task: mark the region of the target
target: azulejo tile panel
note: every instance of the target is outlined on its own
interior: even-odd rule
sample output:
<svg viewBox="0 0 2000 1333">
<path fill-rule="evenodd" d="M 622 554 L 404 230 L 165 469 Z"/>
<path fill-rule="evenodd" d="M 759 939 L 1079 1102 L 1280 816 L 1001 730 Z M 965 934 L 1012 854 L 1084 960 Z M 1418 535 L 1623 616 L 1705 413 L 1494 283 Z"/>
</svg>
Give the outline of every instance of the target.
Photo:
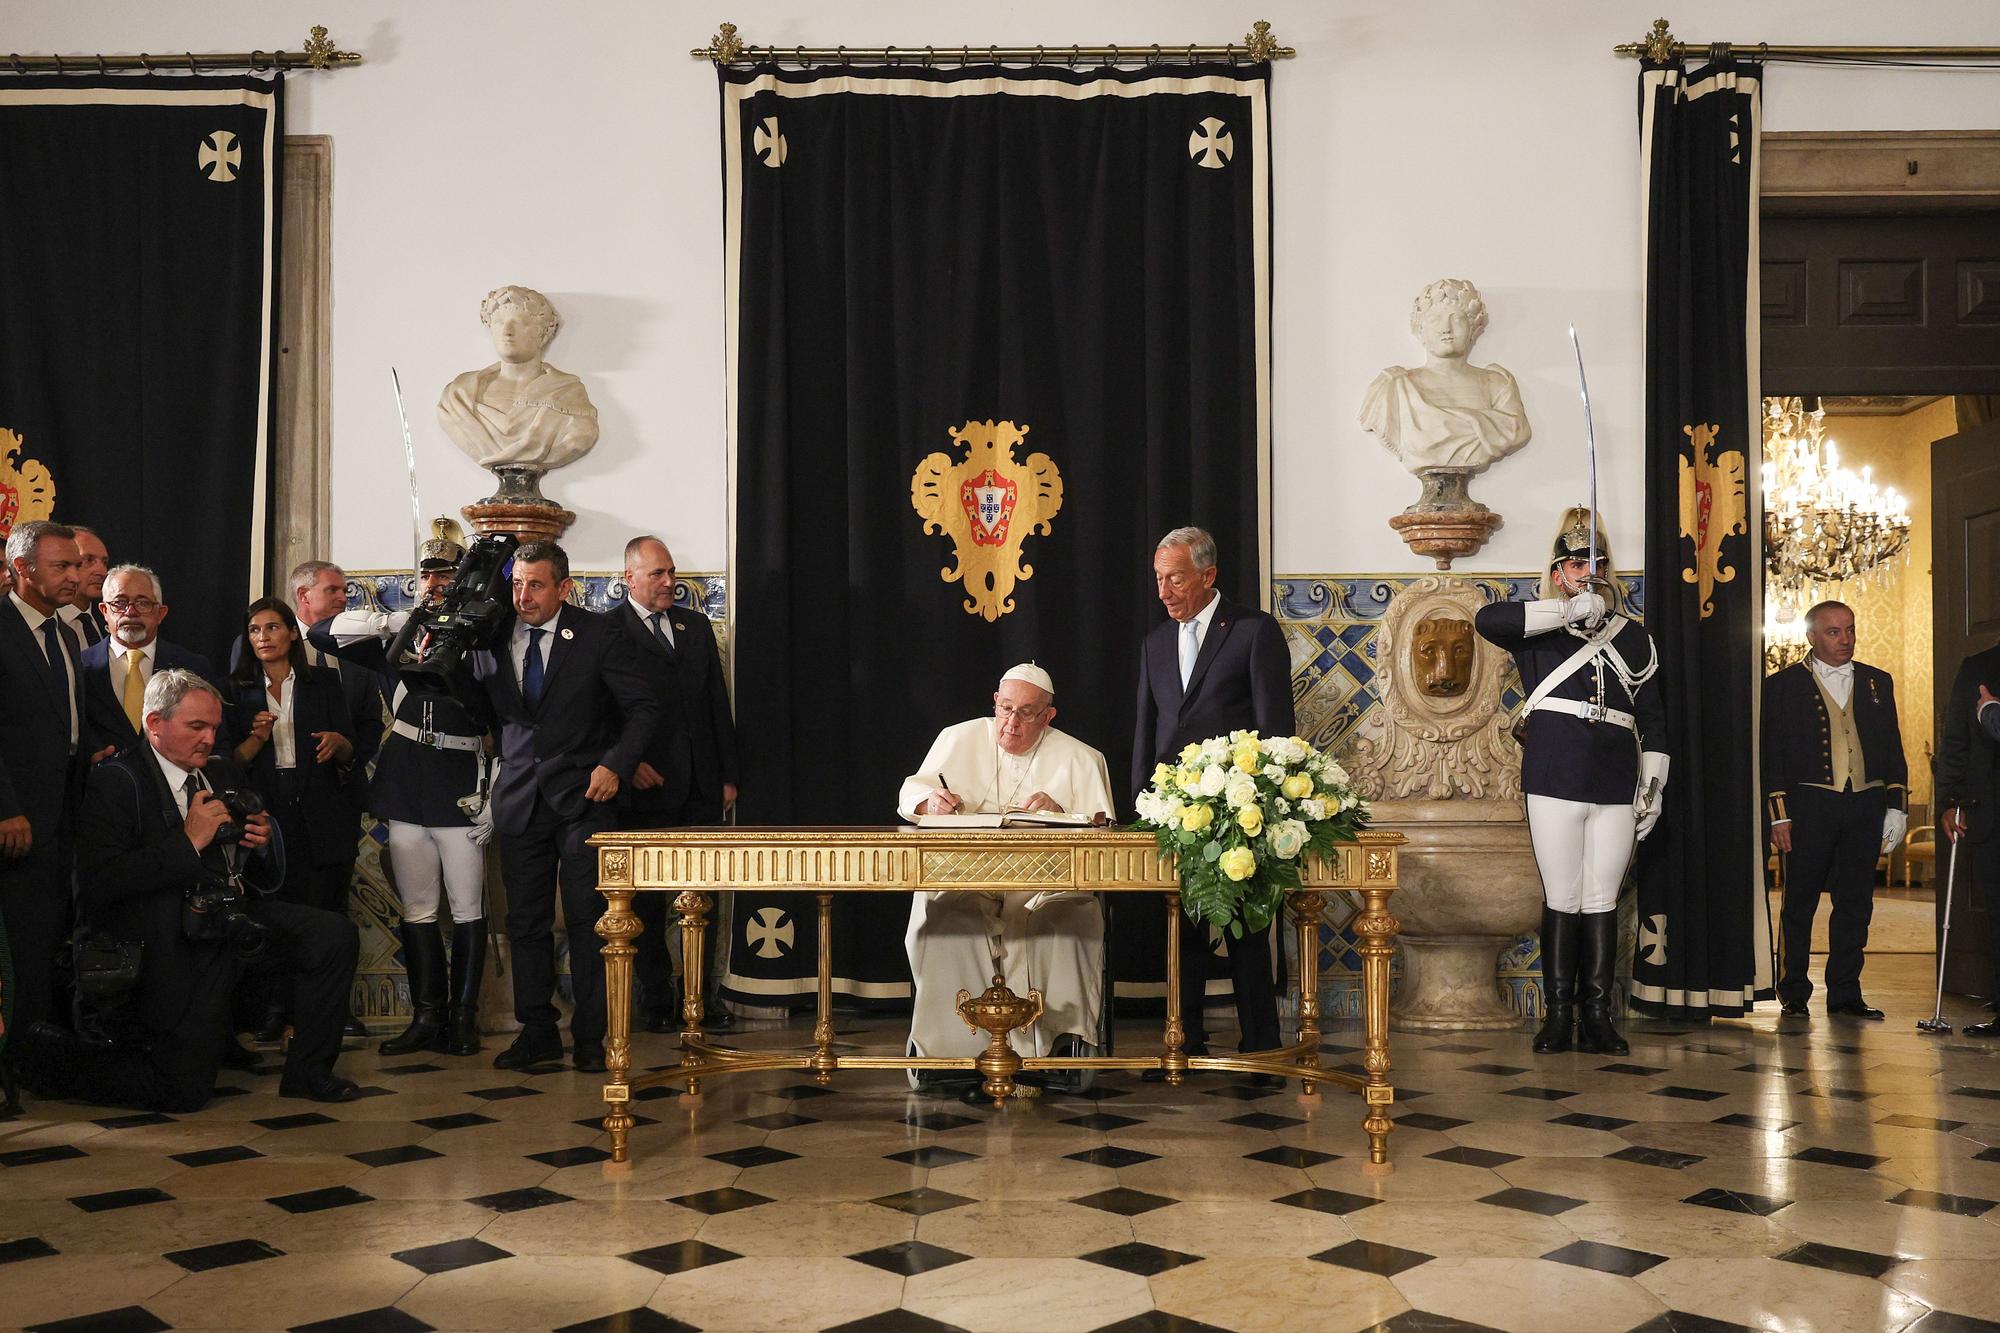
<svg viewBox="0 0 2000 1333">
<path fill-rule="evenodd" d="M 1290 648 L 1295 699 L 1301 737 L 1340 756 L 1350 753 L 1355 740 L 1379 720 L 1380 697 L 1376 684 L 1376 637 L 1391 598 L 1425 573 L 1390 574 L 1287 574 L 1273 577 L 1272 606 Z M 385 1025 L 410 1013 L 399 953 L 396 897 L 383 868 L 387 828 L 372 820 L 364 825 L 351 909 L 362 932 L 361 966 L 355 982 L 355 1014 Z M 1357 1017 L 1360 1009 L 1360 961 L 1350 923 L 1357 904 L 1331 902 L 1321 937 L 1320 971 L 1323 1012 L 1330 1018 Z M 1498 975 L 1513 1008 L 1527 1018 L 1540 1014 L 1539 947 L 1533 934 L 1522 936 L 1502 958 Z M 348 605 L 407 610 L 415 600 L 413 575 L 398 571 L 354 571 L 348 579 Z M 676 605 L 705 613 L 725 636 L 729 583 L 722 573 L 687 573 L 678 580 Z M 578 572 L 573 600 L 593 610 L 609 610 L 625 598 L 621 574 Z M 1484 573 L 1465 577 L 1492 600 L 1534 597 L 1539 574 Z M 1632 571 L 1621 575 L 1632 595 L 1628 610 L 1635 615 L 1642 604 L 1642 576 Z M 1523 694 L 1511 674 L 1502 698 L 1510 708 L 1519 706 Z M 1400 977 L 1400 958 L 1391 973 Z"/>
</svg>

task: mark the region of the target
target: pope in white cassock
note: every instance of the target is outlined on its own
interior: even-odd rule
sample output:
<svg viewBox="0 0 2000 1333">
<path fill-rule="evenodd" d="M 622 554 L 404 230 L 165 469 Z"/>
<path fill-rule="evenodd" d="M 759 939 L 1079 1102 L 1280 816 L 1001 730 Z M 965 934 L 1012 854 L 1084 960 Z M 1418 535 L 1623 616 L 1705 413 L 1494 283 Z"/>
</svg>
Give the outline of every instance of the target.
<svg viewBox="0 0 2000 1333">
<path fill-rule="evenodd" d="M 915 894 L 906 942 L 915 988 L 910 1046 L 922 1057 L 976 1057 L 987 1041 L 958 1018 L 953 1005 L 960 988 L 979 995 L 998 973 L 1017 996 L 1038 988 L 1044 995 L 1044 1017 L 1009 1036 L 1019 1055 L 1069 1054 L 1063 1047 L 1096 1044 L 1103 996 L 1103 918 L 1095 896 L 1076 892 L 1011 893 L 931 892 Z M 916 772 L 902 783 L 897 811 L 911 821 L 920 814 L 999 813 L 1017 809 L 1107 815 L 1115 808 L 1103 753 L 1050 726 L 1056 714 L 1052 678 L 1032 662 L 1008 670 L 994 695 L 994 714 L 948 727 L 939 734 Z"/>
</svg>

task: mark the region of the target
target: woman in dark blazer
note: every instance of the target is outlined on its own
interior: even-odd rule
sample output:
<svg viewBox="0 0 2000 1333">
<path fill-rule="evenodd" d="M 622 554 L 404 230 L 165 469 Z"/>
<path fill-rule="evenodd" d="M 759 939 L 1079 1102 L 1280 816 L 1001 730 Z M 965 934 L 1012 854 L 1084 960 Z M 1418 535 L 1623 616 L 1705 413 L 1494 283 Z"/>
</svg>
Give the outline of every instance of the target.
<svg viewBox="0 0 2000 1333">
<path fill-rule="evenodd" d="M 288 868 L 279 899 L 344 914 L 358 840 L 360 774 L 353 762 L 355 726 L 337 673 L 308 665 L 302 633 L 292 609 L 276 599 L 263 597 L 246 608 L 244 630 L 245 653 L 227 683 L 224 729 L 234 757 L 280 828 Z M 282 1035 L 283 1013 L 268 1007 L 256 1036 L 268 1042 Z"/>
</svg>

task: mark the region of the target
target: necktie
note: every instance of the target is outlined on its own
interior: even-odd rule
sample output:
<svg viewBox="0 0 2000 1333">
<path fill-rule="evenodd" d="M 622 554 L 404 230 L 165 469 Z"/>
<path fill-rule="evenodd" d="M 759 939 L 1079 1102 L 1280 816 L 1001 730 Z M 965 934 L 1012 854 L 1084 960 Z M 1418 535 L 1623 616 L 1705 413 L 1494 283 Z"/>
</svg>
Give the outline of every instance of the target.
<svg viewBox="0 0 2000 1333">
<path fill-rule="evenodd" d="M 1189 682 L 1198 653 L 1199 645 L 1198 641 L 1199 623 L 1193 619 L 1182 624 L 1179 648 L 1179 672 L 1184 691 Z"/>
<path fill-rule="evenodd" d="M 192 809 L 196 796 L 201 789 L 199 778 L 196 774 L 190 773 L 185 780 L 182 791 L 183 797 L 182 803 L 183 809 L 183 814 Z"/>
<path fill-rule="evenodd" d="M 135 732 L 142 731 L 143 705 L 145 682 L 141 669 L 142 655 L 135 651 L 125 654 L 126 673 L 121 692 L 121 705 Z"/>
<path fill-rule="evenodd" d="M 58 620 L 54 615 L 43 619 L 41 630 L 45 643 L 45 649 L 60 700 L 58 715 L 63 721 L 73 749 L 76 737 L 73 704 L 67 654 L 61 642 L 61 632 Z"/>
<path fill-rule="evenodd" d="M 675 652 L 675 645 L 670 623 L 665 621 L 664 613 L 655 612 L 649 617 L 652 629 L 656 637 L 671 655 Z"/>
<path fill-rule="evenodd" d="M 94 613 L 87 612 L 76 621 L 86 646 L 92 645 L 101 640 L 105 635 Z"/>
<path fill-rule="evenodd" d="M 547 631 L 538 627 L 531 627 L 528 631 L 528 643 L 522 676 L 523 699 L 531 710 L 538 709 L 542 696 L 544 681 L 544 665 L 539 641 Z"/>
</svg>

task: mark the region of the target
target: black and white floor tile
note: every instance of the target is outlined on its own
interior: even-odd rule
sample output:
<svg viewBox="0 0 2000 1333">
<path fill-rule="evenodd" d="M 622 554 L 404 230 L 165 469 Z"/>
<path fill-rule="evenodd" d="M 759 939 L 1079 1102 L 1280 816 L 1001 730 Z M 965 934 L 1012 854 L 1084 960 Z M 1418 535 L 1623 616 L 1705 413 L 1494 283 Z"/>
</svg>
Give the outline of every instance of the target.
<svg viewBox="0 0 2000 1333">
<path fill-rule="evenodd" d="M 343 1056 L 342 1070 L 382 1093 L 336 1108 L 279 1099 L 274 1076 L 229 1076 L 235 1090 L 200 1114 L 165 1118 L 43 1102 L 0 1129 L 0 1325 L 80 1330 L 773 1329 L 924 1330 L 1586 1330 L 1877 1329 L 1935 1333 L 2000 1327 L 2000 1048 L 1914 1031 L 1928 1000 L 1928 958 L 1871 958 L 1869 994 L 1892 1014 L 1881 1024 L 1765 1016 L 1701 1030 L 1634 1024 L 1629 1058 L 1532 1056 L 1527 1032 L 1396 1038 L 1397 1125 L 1388 1172 L 1368 1166 L 1358 1097 L 1268 1092 L 1211 1076 L 1177 1090 L 1114 1076 L 1083 1097 L 1046 1095 L 999 1112 L 971 1101 L 911 1094 L 898 1074 L 853 1073 L 822 1090 L 794 1072 L 711 1082 L 698 1099 L 663 1090 L 640 1099 L 632 1165 L 609 1163 L 596 1080 L 563 1070 L 511 1075 L 482 1058 Z M 854 1020 L 842 1040 L 893 1046 L 894 1027 Z M 672 1059 L 673 1037 L 640 1037 L 640 1067 Z M 748 1034 L 744 1044 L 803 1041 L 797 1025 Z M 1351 1059 L 1358 1037 L 1329 1032 L 1329 1064 Z"/>
</svg>

